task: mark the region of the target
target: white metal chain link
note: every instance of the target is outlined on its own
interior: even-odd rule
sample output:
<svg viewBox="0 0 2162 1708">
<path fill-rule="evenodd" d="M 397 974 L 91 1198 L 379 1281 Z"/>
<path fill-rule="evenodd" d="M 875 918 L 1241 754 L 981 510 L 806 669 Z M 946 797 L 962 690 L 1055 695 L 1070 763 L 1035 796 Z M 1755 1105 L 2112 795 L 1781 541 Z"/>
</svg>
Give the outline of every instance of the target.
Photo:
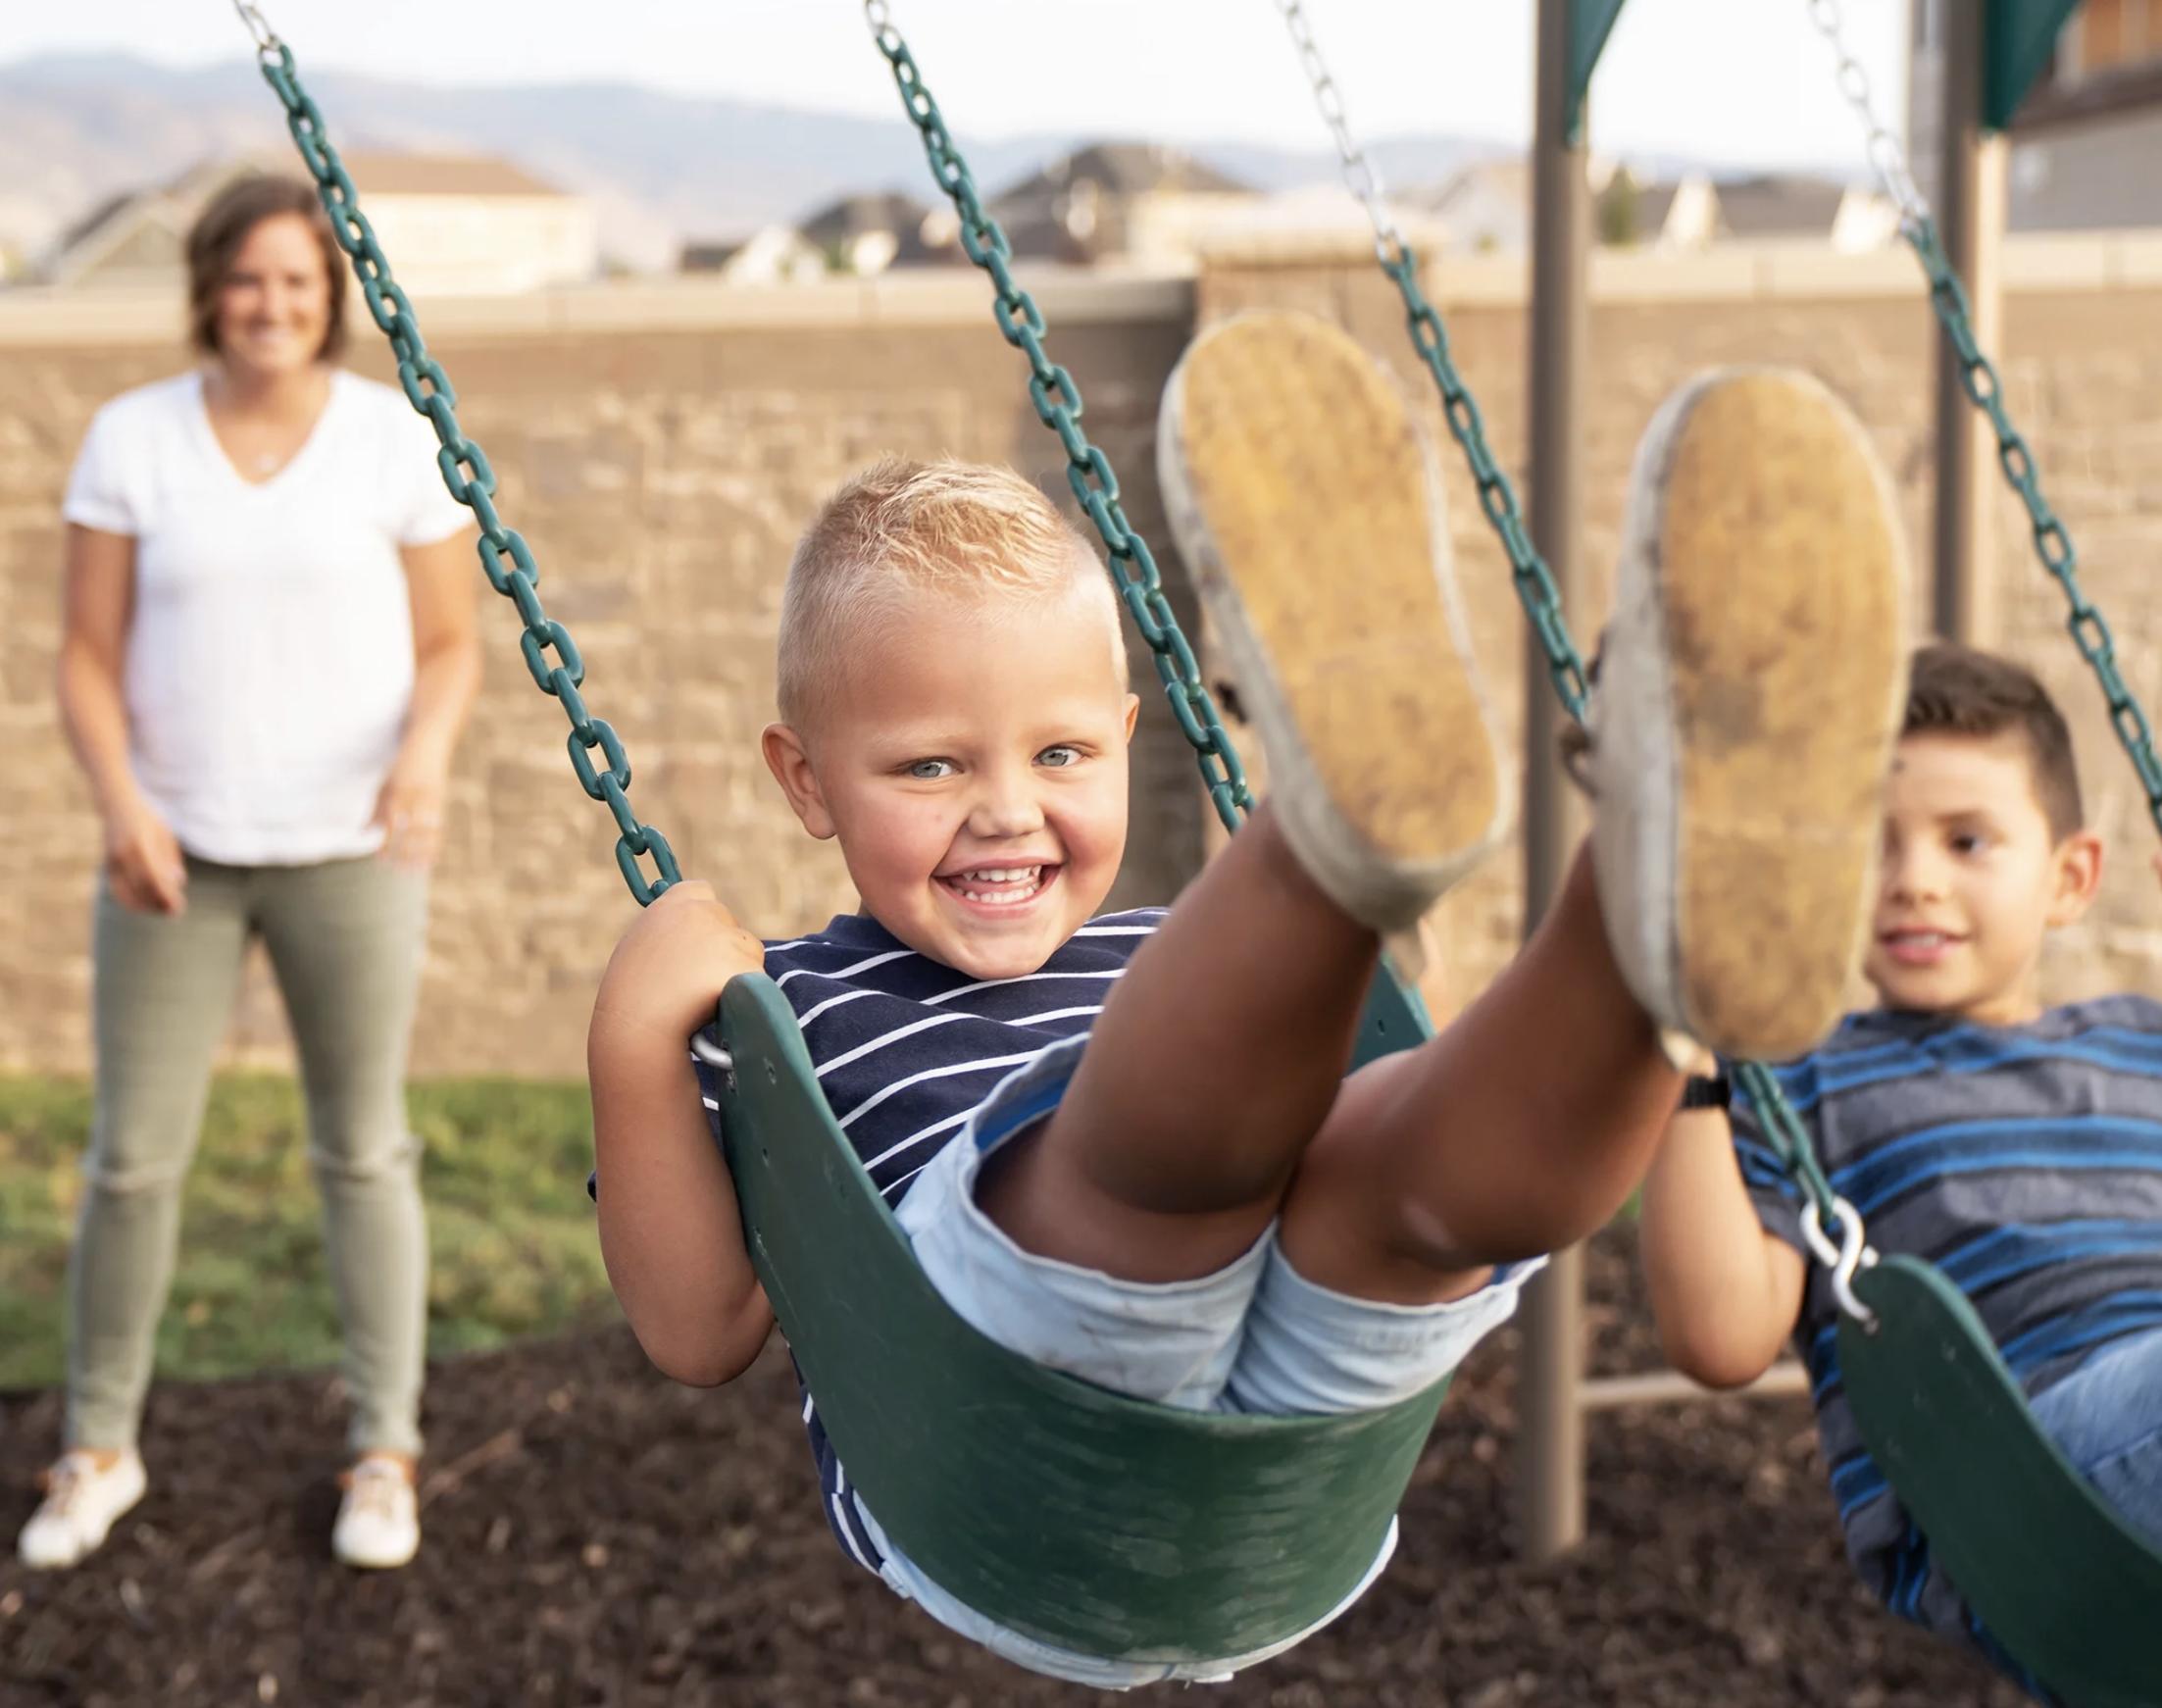
<svg viewBox="0 0 2162 1708">
<path fill-rule="evenodd" d="M 259 8 L 249 0 L 233 0 L 235 11 L 254 40 L 259 56 L 271 56 L 277 53 L 280 45 L 280 40 Z"/>
<path fill-rule="evenodd" d="M 1913 176 L 1903 144 L 1877 116 L 1869 75 L 1847 47 L 1840 0 L 1807 0 L 1810 19 L 1831 47 L 1836 59 L 1836 81 L 1839 92 L 1864 124 L 1867 157 L 1881 183 L 1899 211 L 1902 228 L 1911 238 L 1932 217 L 1930 207 Z"/>
<path fill-rule="evenodd" d="M 1335 142 L 1344 182 L 1365 208 L 1375 233 L 1377 254 L 1384 266 L 1398 262 L 1408 248 L 1387 208 L 1380 173 L 1349 131 L 1343 98 L 1321 54 L 1300 0 L 1276 0 L 1309 81 L 1318 108 Z"/>
<path fill-rule="evenodd" d="M 1831 1201 L 1840 1229 L 1840 1242 L 1835 1246 L 1826 1231 L 1819 1206 L 1812 1200 L 1804 1200 L 1800 1214 L 1801 1231 L 1811 1251 L 1830 1276 L 1835 1296 L 1842 1312 L 1868 1330 L 1875 1331 L 1877 1316 L 1855 1293 L 1852 1282 L 1859 1272 L 1880 1262 L 1879 1255 L 1868 1243 L 1863 1221 L 1855 1206 L 1836 1194 Z"/>
</svg>

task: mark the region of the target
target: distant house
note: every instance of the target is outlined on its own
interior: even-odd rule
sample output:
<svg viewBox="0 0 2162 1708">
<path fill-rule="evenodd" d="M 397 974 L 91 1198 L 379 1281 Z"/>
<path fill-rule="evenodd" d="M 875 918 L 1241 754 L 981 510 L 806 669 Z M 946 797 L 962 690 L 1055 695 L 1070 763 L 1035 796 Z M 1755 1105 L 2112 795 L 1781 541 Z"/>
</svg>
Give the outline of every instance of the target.
<svg viewBox="0 0 2162 1708">
<path fill-rule="evenodd" d="M 1897 210 L 1885 195 L 1858 186 L 1806 175 L 1775 174 L 1717 180 L 1718 236 L 1751 242 L 1792 241 L 1826 245 L 1844 253 L 1880 248 L 1897 235 Z"/>
<path fill-rule="evenodd" d="M 1362 203 L 1333 181 L 1302 185 L 1268 194 L 1242 198 L 1211 219 L 1199 236 L 1202 252 L 1235 252 L 1286 247 L 1306 248 L 1320 243 L 1333 250 L 1347 246 L 1363 249 L 1374 241 L 1369 217 Z M 1434 218 L 1392 199 L 1389 211 L 1401 235 L 1419 254 L 1432 254 L 1444 246 L 1444 234 Z"/>
<path fill-rule="evenodd" d="M 2162 226 L 2162 0 L 2085 0 L 2063 27 L 2054 58 L 2012 119 L 2007 222 L 2013 230 L 2101 229 Z M 1946 0 L 1914 0 L 1911 24 L 1910 150 L 1918 182 L 1933 202 L 1936 198 L 1941 128 L 1939 118 Z"/>
<path fill-rule="evenodd" d="M 679 272 L 714 276 L 727 282 L 742 284 L 802 283 L 826 277 L 830 271 L 826 252 L 793 227 L 778 225 L 764 227 L 744 240 L 717 242 L 688 242 L 681 247 L 679 263 Z"/>
<path fill-rule="evenodd" d="M 1473 161 L 1436 185 L 1407 190 L 1395 199 L 1403 207 L 1431 215 L 1443 229 L 1449 248 L 1476 252 L 1518 252 L 1530 247 L 1532 224 L 1532 183 L 1530 163 L 1521 156 Z"/>
<path fill-rule="evenodd" d="M 1117 142 L 1093 144 L 1067 155 L 1001 191 L 988 205 L 1019 257 L 1083 265 L 1115 262 L 1145 266 L 1176 266 L 1189 264 L 1214 231 L 1232 224 L 1255 200 L 1251 187 L 1178 149 L 1156 144 Z"/>
<path fill-rule="evenodd" d="M 911 196 L 896 191 L 846 195 L 814 211 L 795 226 L 796 234 L 821 257 L 830 271 L 871 277 L 892 268 L 954 264 L 966 261 L 957 241 L 958 220 L 948 209 L 933 210 Z"/>
<path fill-rule="evenodd" d="M 513 292 L 593 277 L 599 269 L 596 214 L 589 201 L 546 184 L 506 161 L 489 157 L 356 152 L 342 156 L 372 226 L 405 289 L 414 294 L 476 294 Z M 184 271 L 184 233 L 210 198 L 234 178 L 259 170 L 294 171 L 298 162 L 241 160 L 202 165 L 160 186 L 123 193 L 98 206 L 63 233 L 41 269 L 48 283 L 69 287 L 175 285 Z"/>
</svg>

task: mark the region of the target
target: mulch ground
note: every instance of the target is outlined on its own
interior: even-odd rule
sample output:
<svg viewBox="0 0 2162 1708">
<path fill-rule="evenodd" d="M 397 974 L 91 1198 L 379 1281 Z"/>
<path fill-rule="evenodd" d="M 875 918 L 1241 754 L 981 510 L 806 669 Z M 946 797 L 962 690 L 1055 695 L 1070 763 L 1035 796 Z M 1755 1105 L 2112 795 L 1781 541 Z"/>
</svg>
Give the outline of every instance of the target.
<svg viewBox="0 0 2162 1708">
<path fill-rule="evenodd" d="M 314 1375 L 158 1389 L 145 1434 L 153 1490 L 91 1563 L 54 1577 L 0 1563 L 0 1704 L 114 1708 L 233 1708 L 242 1703 L 397 1708 L 719 1704 L 729 1708 L 1053 1708 L 1101 1698 L 1019 1672 L 953 1639 L 844 1560 L 823 1526 L 785 1358 L 775 1354 L 727 1391 L 682 1390 L 653 1373 L 623 1330 L 445 1363 L 430 1380 L 424 1552 L 404 1573 L 356 1576 L 327 1558 L 342 1406 L 332 1381 Z M 1563 1563 L 1532 1569 L 1511 1558 L 1512 1338 L 1496 1337 L 1459 1380 L 1407 1498 L 1397 1562 L 1352 1613 L 1294 1652 L 1194 1699 L 1216 1708 L 1701 1708 L 1790 1704 L 1847 1708 L 2010 1708 L 2022 1698 L 1976 1665 L 1881 1614 L 1848 1580 L 1804 1401 L 1714 1401 L 1590 1418 L 1589 1543 Z M 1625 1251 L 1608 1246 L 1592 1261 L 1594 1366 L 1644 1369 L 1654 1361 Z M 0 1515 L 10 1535 L 56 1435 L 55 1395 L 0 1395 Z"/>
</svg>

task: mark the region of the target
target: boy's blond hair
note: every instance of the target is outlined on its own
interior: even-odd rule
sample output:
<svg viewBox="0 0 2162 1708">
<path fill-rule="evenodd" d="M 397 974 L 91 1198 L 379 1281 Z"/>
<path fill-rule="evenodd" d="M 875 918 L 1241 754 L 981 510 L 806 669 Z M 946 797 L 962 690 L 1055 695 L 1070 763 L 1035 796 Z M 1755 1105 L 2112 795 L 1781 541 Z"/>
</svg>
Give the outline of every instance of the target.
<svg viewBox="0 0 2162 1708">
<path fill-rule="evenodd" d="M 924 592 L 959 597 L 1056 598 L 1092 585 L 1100 594 L 1120 682 L 1126 680 L 1126 657 L 1115 593 L 1088 544 L 1038 488 L 1009 469 L 950 460 L 929 463 L 887 457 L 850 478 L 821 508 L 796 546 L 786 577 L 778 639 L 779 708 L 783 722 L 800 727 L 819 688 L 841 673 L 850 640 L 864 626 Z"/>
</svg>

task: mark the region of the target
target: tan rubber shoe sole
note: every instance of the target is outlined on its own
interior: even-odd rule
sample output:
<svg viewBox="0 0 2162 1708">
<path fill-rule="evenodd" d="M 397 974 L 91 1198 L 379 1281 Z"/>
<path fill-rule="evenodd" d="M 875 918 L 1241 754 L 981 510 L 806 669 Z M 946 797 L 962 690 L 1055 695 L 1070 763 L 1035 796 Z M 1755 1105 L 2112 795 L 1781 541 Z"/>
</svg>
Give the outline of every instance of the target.
<svg viewBox="0 0 2162 1708">
<path fill-rule="evenodd" d="M 1402 398 L 1363 349 L 1339 329 L 1307 316 L 1266 313 L 1229 321 L 1196 338 L 1167 387 L 1159 428 L 1159 473 L 1178 542 L 1268 754 L 1272 798 L 1291 848 L 1325 891 L 1355 918 L 1383 930 L 1404 927 L 1498 838 L 1510 808 L 1492 726 L 1451 579 L 1437 471 Z"/>
<path fill-rule="evenodd" d="M 1814 1047 L 1836 1022 L 1873 903 L 1884 781 L 1902 712 L 1907 656 L 1905 560 L 1889 483 L 1860 425 L 1825 387 L 1800 374 L 1746 370 L 1714 375 L 1689 386 L 1662 411 L 1639 457 L 1614 628 L 1603 672 L 1597 741 L 1602 815 L 1611 791 L 1670 789 L 1669 799 L 1637 803 L 1659 833 L 1640 845 L 1635 894 L 1610 897 L 1669 940 L 1642 944 L 1650 988 L 1631 979 L 1656 1019 L 1728 1055 L 1781 1058 Z M 1618 658 L 1613 643 L 1624 635 L 1658 658 Z M 1657 873 L 1658 842 L 1671 838 L 1668 874 Z M 1658 753 L 1662 700 L 1671 746 Z"/>
</svg>

